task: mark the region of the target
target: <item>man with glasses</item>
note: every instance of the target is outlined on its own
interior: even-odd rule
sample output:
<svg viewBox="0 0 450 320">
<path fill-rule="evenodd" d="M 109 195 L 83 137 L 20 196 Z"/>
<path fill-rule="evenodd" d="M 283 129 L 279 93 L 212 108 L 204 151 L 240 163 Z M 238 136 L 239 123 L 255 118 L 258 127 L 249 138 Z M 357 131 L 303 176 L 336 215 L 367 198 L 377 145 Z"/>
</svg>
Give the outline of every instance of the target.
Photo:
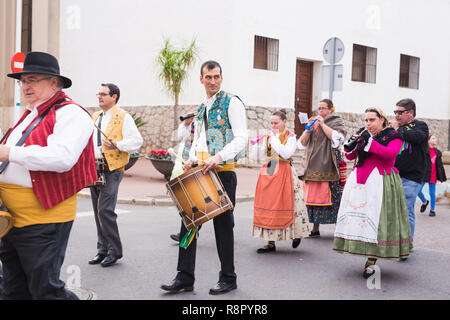
<svg viewBox="0 0 450 320">
<path fill-rule="evenodd" d="M 395 119 L 390 121 L 391 126 L 399 132 L 401 137 L 404 142 L 400 154 L 396 157 L 395 167 L 397 168 L 402 179 L 411 229 L 412 238 L 414 237 L 415 221 L 414 205 L 423 179 L 425 174 L 426 158 L 428 147 L 429 128 L 425 122 L 415 119 L 416 113 L 416 107 L 415 102 L 410 98 L 400 100 L 396 105 Z"/>
<path fill-rule="evenodd" d="M 112 83 L 102 84 L 97 95 L 101 111 L 94 113 L 93 119 L 96 124 L 93 141 L 96 161 L 104 163 L 104 185 L 91 186 L 90 190 L 97 230 L 97 255 L 88 264 L 99 264 L 103 267 L 108 267 L 115 264 L 123 255 L 117 222 L 117 215 L 115 211 L 119 186 L 124 174 L 125 166 L 129 161 L 130 155 L 141 147 L 143 140 L 132 117 L 124 110 L 116 106 L 120 97 L 120 89 Z"/>
<path fill-rule="evenodd" d="M 27 104 L 24 114 L 11 130 L 7 133 L 5 144 L 0 146 L 0 195 L 3 203 L 8 209 L 14 220 L 12 229 L 1 239 L 0 254 L 3 270 L 3 299 L 79 299 L 76 295 L 65 288 L 64 282 L 60 280 L 60 270 L 63 263 L 71 228 L 76 215 L 77 203 L 77 193 L 86 186 L 97 179 L 92 136 L 94 127 L 90 114 L 82 107 L 70 99 L 62 90 L 71 86 L 72 80 L 61 75 L 56 57 L 43 52 L 31 52 L 26 55 L 22 71 L 7 76 L 19 80 L 23 97 Z"/>
</svg>

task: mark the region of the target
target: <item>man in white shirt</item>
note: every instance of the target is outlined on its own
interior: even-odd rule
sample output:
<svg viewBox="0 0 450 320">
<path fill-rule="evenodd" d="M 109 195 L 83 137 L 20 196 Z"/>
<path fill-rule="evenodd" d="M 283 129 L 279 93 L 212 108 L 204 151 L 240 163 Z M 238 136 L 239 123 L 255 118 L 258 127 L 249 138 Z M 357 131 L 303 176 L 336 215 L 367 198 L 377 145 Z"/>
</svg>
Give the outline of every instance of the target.
<svg viewBox="0 0 450 320">
<path fill-rule="evenodd" d="M 97 247 L 97 255 L 88 264 L 99 264 L 103 267 L 114 265 L 123 255 L 117 222 L 117 215 L 115 211 L 119 186 L 125 171 L 124 167 L 129 161 L 130 154 L 136 151 L 141 147 L 143 140 L 130 114 L 117 106 L 120 96 L 120 91 L 118 87 L 111 83 L 102 84 L 97 95 L 101 111 L 94 113 L 93 119 L 97 127 L 94 131 L 94 148 L 96 161 L 106 163 L 104 171 L 98 173 L 104 176 L 105 184 L 100 186 L 92 186 L 90 190 L 98 236 Z"/>
<path fill-rule="evenodd" d="M 238 97 L 221 90 L 222 76 L 222 69 L 216 61 L 208 61 L 202 64 L 200 80 L 206 91 L 206 98 L 197 111 L 195 122 L 194 138 L 190 153 L 190 159 L 185 166 L 185 170 L 189 169 L 198 161 L 204 160 L 203 174 L 212 169 L 217 171 L 219 177 L 231 201 L 234 206 L 237 182 L 235 170 L 235 163 L 242 155 L 248 142 L 247 121 L 244 104 Z M 213 295 L 222 294 L 237 288 L 236 275 L 234 268 L 234 237 L 233 233 L 234 223 L 233 210 L 229 210 L 213 218 L 214 229 L 218 254 L 221 264 L 218 283 L 208 292 Z M 195 278 L 194 273 L 195 267 L 196 241 L 195 237 L 186 249 L 179 247 L 177 274 L 171 284 L 160 286 L 163 290 L 173 293 L 184 291 L 192 291 Z M 182 222 L 180 234 L 182 236 L 188 231 Z"/>
<path fill-rule="evenodd" d="M 4 275 L 2 298 L 7 299 L 77 299 L 76 295 L 65 288 L 64 283 L 59 278 L 72 225 L 76 215 L 78 191 L 97 179 L 92 141 L 93 123 L 90 114 L 82 107 L 68 97 L 62 90 L 71 86 L 71 80 L 60 74 L 58 61 L 54 56 L 43 52 L 29 52 L 25 58 L 23 70 L 7 76 L 19 81 L 23 97 L 27 104 L 25 112 L 6 137 L 5 144 L 0 146 L 0 195 L 4 204 L 13 218 L 13 228 L 1 239 L 0 252 Z"/>
</svg>

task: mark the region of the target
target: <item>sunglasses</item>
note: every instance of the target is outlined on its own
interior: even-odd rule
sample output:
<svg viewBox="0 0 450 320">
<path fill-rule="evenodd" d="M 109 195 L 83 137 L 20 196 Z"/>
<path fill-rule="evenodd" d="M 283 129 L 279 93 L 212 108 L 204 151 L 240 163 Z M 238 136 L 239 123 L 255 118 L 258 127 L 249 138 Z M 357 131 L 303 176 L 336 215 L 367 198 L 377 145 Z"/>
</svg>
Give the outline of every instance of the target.
<svg viewBox="0 0 450 320">
<path fill-rule="evenodd" d="M 396 115 L 401 115 L 405 112 L 410 111 L 410 109 L 406 109 L 408 110 L 395 110 L 394 113 Z"/>
</svg>

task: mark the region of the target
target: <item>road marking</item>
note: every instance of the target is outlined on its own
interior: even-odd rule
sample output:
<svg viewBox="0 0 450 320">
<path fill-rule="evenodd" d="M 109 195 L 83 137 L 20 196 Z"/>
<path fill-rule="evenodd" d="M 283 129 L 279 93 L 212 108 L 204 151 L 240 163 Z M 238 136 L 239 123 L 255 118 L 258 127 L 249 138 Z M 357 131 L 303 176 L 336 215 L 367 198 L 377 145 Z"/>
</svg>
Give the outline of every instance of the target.
<svg viewBox="0 0 450 320">
<path fill-rule="evenodd" d="M 77 212 L 77 215 L 75 216 L 79 217 L 92 216 L 94 215 L 94 211 L 92 210 L 88 211 L 83 211 Z M 116 209 L 115 212 L 117 214 L 121 214 L 128 213 L 132 212 L 130 210 L 118 209 Z"/>
</svg>

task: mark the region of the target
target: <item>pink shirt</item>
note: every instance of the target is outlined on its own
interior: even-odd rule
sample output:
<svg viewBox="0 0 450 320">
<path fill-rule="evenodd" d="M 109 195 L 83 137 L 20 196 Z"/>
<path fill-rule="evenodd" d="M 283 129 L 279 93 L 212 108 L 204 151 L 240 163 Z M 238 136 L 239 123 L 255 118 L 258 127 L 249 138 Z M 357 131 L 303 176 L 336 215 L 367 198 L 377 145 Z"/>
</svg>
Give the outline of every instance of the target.
<svg viewBox="0 0 450 320">
<path fill-rule="evenodd" d="M 353 167 L 357 169 L 356 173 L 357 183 L 364 184 L 374 168 L 377 168 L 380 174 L 382 175 L 386 174 L 390 175 L 393 169 L 396 173 L 400 172 L 394 167 L 396 157 L 399 153 L 402 145 L 402 140 L 398 139 L 395 139 L 389 142 L 387 146 L 384 146 L 372 139 L 371 140 L 369 149 L 368 151 L 373 154 L 366 158 L 362 166 L 360 167 Z M 356 149 L 344 156 L 350 160 L 354 160 L 357 156 Z"/>
<path fill-rule="evenodd" d="M 435 150 L 435 148 L 430 148 L 431 167 L 431 172 L 430 179 L 429 183 L 437 183 L 437 179 L 436 164 L 437 154 Z"/>
</svg>

